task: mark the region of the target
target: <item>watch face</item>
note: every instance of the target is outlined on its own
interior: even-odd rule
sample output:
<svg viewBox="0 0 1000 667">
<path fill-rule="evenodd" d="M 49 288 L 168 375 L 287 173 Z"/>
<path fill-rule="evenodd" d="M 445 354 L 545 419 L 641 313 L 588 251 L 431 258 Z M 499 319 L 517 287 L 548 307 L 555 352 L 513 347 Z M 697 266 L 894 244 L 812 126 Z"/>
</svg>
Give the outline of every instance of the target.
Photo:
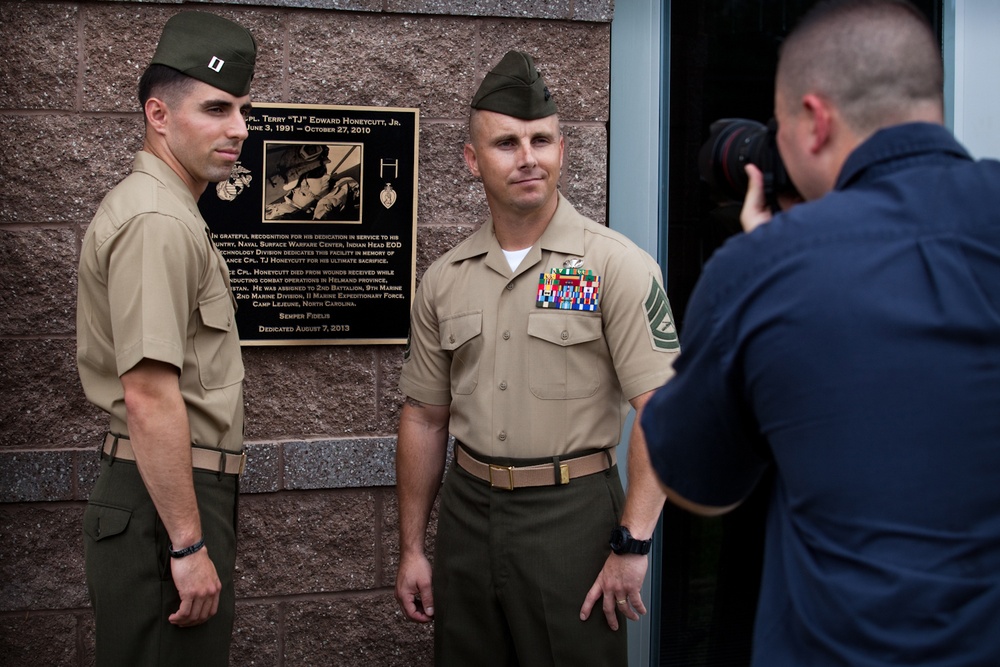
<svg viewBox="0 0 1000 667">
<path fill-rule="evenodd" d="M 643 555 L 649 552 L 651 544 L 651 540 L 635 540 L 626 526 L 619 526 L 614 528 L 611 534 L 610 545 L 613 552 L 617 554 L 634 554 Z"/>
<path fill-rule="evenodd" d="M 631 536 L 627 528 L 619 526 L 612 530 L 610 543 L 612 550 L 617 553 L 624 548 Z"/>
</svg>

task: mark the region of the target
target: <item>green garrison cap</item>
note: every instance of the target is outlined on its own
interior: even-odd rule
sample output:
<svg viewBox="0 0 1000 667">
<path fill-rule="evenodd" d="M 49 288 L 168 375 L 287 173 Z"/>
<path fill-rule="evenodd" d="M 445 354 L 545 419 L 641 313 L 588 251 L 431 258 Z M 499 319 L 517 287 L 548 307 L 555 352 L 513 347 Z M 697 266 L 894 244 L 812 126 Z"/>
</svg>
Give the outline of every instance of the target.
<svg viewBox="0 0 1000 667">
<path fill-rule="evenodd" d="M 524 120 L 533 120 L 557 114 L 556 105 L 545 83 L 529 55 L 518 51 L 509 51 L 503 58 L 484 78 L 471 103 L 472 108 L 492 111 Z"/>
<path fill-rule="evenodd" d="M 213 14 L 192 11 L 177 14 L 170 18 L 165 25 L 151 64 L 165 65 L 238 97 L 248 94 L 253 76 L 257 49 L 255 40 L 248 30 L 233 22 Z"/>
</svg>

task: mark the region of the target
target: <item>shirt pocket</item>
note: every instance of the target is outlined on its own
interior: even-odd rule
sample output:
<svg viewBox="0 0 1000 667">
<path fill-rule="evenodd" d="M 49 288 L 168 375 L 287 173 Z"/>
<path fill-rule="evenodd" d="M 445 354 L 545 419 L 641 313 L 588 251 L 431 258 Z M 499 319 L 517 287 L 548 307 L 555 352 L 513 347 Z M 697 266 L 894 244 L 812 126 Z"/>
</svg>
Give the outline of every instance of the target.
<svg viewBox="0 0 1000 667">
<path fill-rule="evenodd" d="M 597 360 L 600 346 L 604 345 L 602 321 L 600 315 L 594 315 L 540 312 L 529 314 L 528 321 L 529 348 L 528 352 L 529 384 L 532 394 L 541 399 L 573 399 L 594 396 L 600 385 L 600 375 Z"/>
<path fill-rule="evenodd" d="M 458 314 L 444 318 L 439 322 L 440 342 L 441 349 L 451 353 L 452 357 L 451 368 L 451 391 L 456 394 L 467 395 L 472 393 L 478 384 L 479 362 L 483 347 L 482 332 L 482 311 L 473 311 Z"/>
<path fill-rule="evenodd" d="M 199 302 L 198 308 L 201 321 L 194 336 L 194 346 L 197 359 L 201 384 L 206 389 L 217 389 L 230 386 L 242 381 L 244 374 L 234 310 L 227 291 Z"/>
</svg>

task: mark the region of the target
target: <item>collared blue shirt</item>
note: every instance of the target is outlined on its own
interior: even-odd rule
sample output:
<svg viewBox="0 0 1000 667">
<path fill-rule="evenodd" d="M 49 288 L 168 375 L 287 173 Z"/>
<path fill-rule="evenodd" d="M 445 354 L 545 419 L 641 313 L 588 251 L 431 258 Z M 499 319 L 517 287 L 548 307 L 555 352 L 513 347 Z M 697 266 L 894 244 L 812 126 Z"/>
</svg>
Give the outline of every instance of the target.
<svg viewBox="0 0 1000 667">
<path fill-rule="evenodd" d="M 1000 162 L 973 160 L 942 126 L 909 124 L 881 130 L 854 151 L 845 164 L 832 193 L 779 215 L 753 232 L 730 239 L 709 261 L 688 307 L 676 377 L 648 402 L 642 421 L 654 467 L 667 485 L 694 502 L 721 507 L 743 499 L 770 465 L 777 469 L 767 526 L 765 565 L 754 642 L 754 665 L 1000 665 Z"/>
</svg>

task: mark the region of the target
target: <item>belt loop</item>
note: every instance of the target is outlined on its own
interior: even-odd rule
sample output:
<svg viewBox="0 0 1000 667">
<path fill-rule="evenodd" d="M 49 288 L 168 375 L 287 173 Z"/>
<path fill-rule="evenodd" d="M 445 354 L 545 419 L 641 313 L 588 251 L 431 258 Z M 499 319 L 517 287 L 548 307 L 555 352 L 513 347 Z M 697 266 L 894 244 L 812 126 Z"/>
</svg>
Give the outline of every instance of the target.
<svg viewBox="0 0 1000 667">
<path fill-rule="evenodd" d="M 609 471 L 613 466 L 612 447 L 608 447 L 603 450 L 607 460 Z"/>
<path fill-rule="evenodd" d="M 114 464 L 116 459 L 116 455 L 119 439 L 119 435 L 112 433 L 113 437 L 112 447 L 109 456 L 110 456 L 109 467 Z"/>
<path fill-rule="evenodd" d="M 220 481 L 225 471 L 226 461 L 226 453 L 224 450 L 220 450 L 219 455 L 220 456 L 219 463 L 219 467 L 217 477 Z"/>
<path fill-rule="evenodd" d="M 553 459 L 554 485 L 558 486 L 565 485 L 570 483 L 570 478 L 569 465 L 566 463 L 562 463 L 559 457 L 555 456 Z"/>
</svg>

